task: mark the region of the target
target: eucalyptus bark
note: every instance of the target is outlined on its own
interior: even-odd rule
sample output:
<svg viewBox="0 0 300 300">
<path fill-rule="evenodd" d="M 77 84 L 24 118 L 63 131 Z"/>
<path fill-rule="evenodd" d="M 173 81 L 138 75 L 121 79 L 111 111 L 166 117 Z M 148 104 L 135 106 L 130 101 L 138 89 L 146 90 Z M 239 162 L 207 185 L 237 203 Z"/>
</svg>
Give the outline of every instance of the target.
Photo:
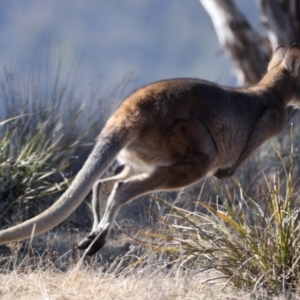
<svg viewBox="0 0 300 300">
<path fill-rule="evenodd" d="M 200 0 L 200 1 L 210 16 L 220 43 L 226 50 L 229 54 L 234 64 L 239 84 L 253 84 L 259 81 L 266 71 L 268 62 L 274 49 L 281 44 L 288 46 L 296 42 L 300 42 L 300 1 L 296 0 L 258 0 L 258 4 L 262 23 L 266 30 L 266 36 L 263 36 L 253 29 L 245 17 L 239 10 L 233 0 Z"/>
</svg>

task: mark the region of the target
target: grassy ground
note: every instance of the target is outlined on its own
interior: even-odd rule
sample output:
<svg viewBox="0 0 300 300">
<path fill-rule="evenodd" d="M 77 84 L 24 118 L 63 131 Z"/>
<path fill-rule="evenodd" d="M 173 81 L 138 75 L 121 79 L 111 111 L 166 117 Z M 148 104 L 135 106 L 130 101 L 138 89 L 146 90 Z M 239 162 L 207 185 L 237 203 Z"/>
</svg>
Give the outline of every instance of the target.
<svg viewBox="0 0 300 300">
<path fill-rule="evenodd" d="M 245 294 L 236 292 L 230 288 L 223 289 L 224 283 L 209 284 L 201 284 L 201 281 L 207 280 L 212 274 L 207 274 L 191 277 L 180 274 L 177 276 L 167 276 L 162 272 L 154 275 L 148 274 L 142 276 L 138 274 L 127 276 L 121 276 L 117 277 L 96 271 L 85 269 L 79 269 L 75 268 L 66 273 L 58 273 L 54 274 L 51 270 L 40 270 L 28 273 L 23 273 L 13 272 L 0 278 L 1 290 L 1 299 L 73 299 L 87 300 L 96 299 L 168 299 L 233 299 L 247 299 Z"/>
<path fill-rule="evenodd" d="M 146 263 L 132 268 L 132 263 L 136 254 L 132 249 L 117 259 L 105 269 L 106 262 L 99 263 L 99 257 L 88 262 L 77 257 L 77 262 L 73 261 L 63 272 L 52 261 L 65 260 L 62 256 L 58 258 L 54 256 L 39 258 L 26 255 L 20 260 L 17 254 L 11 255 L 9 259 L 12 264 L 7 264 L 1 268 L 0 283 L 0 299 L 71 299 L 142 299 L 248 299 L 249 295 L 244 292 L 238 291 L 223 278 L 222 274 L 212 270 L 191 269 L 193 270 L 183 269 L 178 265 L 169 268 L 166 262 L 148 253 Z M 106 253 L 110 247 L 111 253 L 115 253 L 113 246 L 107 246 Z M 130 256 L 130 262 L 122 265 Z"/>
<path fill-rule="evenodd" d="M 137 233 L 131 240 L 127 235 L 118 233 L 110 239 L 107 245 L 94 257 L 84 257 L 83 253 L 75 249 L 76 240 L 81 238 L 83 234 L 71 234 L 67 232 L 58 231 L 35 238 L 29 247 L 27 242 L 11 244 L 6 247 L 0 247 L 0 299 L 32 299 L 62 299 L 66 300 L 81 299 L 173 299 L 224 299 L 228 300 L 243 299 L 247 300 L 298 299 L 299 293 L 294 293 L 293 297 L 276 295 L 263 289 L 258 289 L 253 292 L 233 286 L 232 280 L 214 268 L 204 268 L 203 264 L 186 262 L 186 253 L 183 248 L 181 253 L 177 254 L 153 250 L 153 242 L 143 247 L 134 240 L 142 236 Z M 166 242 L 165 247 L 170 243 Z"/>
</svg>

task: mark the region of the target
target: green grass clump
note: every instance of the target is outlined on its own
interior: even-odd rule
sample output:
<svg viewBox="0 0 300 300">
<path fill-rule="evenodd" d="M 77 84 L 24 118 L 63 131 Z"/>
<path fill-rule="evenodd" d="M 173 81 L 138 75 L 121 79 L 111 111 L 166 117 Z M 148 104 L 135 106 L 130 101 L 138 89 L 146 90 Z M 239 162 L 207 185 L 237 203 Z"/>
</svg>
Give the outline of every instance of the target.
<svg viewBox="0 0 300 300">
<path fill-rule="evenodd" d="M 32 76 L 21 85 L 13 73 L 6 71 L 0 81 L 1 94 L 0 103 L 4 115 L 0 121 L 0 227 L 10 225 L 15 222 L 19 222 L 41 212 L 57 198 L 56 194 L 62 193 L 69 184 L 74 170 L 72 166 L 83 145 L 83 138 L 94 124 L 92 122 L 82 129 L 82 111 L 81 98 L 74 95 L 74 90 L 70 89 L 68 80 L 61 79 L 59 69 L 51 89 L 49 86 L 46 91 L 40 83 L 40 79 Z"/>
<path fill-rule="evenodd" d="M 69 181 L 62 172 L 68 165 L 74 149 L 80 141 L 80 138 L 72 140 L 67 146 L 63 141 L 65 129 L 61 127 L 59 122 L 50 123 L 41 118 L 40 123 L 35 130 L 27 131 L 26 123 L 30 122 L 30 118 L 25 116 L 8 119 L 0 122 L 0 213 L 7 215 L 7 213 L 14 211 L 28 203 L 32 199 L 37 200 L 55 193 L 61 192 L 68 185 Z M 71 123 L 76 119 L 75 118 L 69 122 Z"/>
<path fill-rule="evenodd" d="M 272 180 L 266 178 L 268 192 L 261 196 L 263 202 L 259 204 L 252 198 L 247 196 L 237 179 L 235 180 L 239 190 L 239 195 L 230 192 L 226 185 L 222 188 L 217 181 L 216 185 L 222 198 L 222 204 L 216 204 L 201 202 L 195 199 L 207 211 L 199 212 L 192 212 L 172 205 L 162 199 L 154 198 L 160 203 L 168 207 L 171 211 L 168 217 L 173 220 L 162 220 L 168 227 L 155 234 L 161 241 L 152 247 L 158 251 L 166 251 L 181 258 L 183 262 L 192 265 L 200 265 L 204 268 L 214 268 L 222 273 L 239 288 L 255 291 L 262 289 L 278 294 L 295 291 L 299 285 L 300 275 L 300 213 L 298 195 L 299 181 L 294 179 L 294 160 L 293 137 L 292 133 L 292 144 L 288 158 L 284 159 L 278 154 L 283 163 L 283 167 L 274 175 Z"/>
</svg>

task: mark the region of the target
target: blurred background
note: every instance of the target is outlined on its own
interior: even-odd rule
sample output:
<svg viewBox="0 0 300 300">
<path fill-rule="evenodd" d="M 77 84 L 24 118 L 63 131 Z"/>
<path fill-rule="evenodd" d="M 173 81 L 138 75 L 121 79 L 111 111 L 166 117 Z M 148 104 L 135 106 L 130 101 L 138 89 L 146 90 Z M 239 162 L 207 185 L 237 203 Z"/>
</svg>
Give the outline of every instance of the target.
<svg viewBox="0 0 300 300">
<path fill-rule="evenodd" d="M 126 96 L 129 92 L 138 87 L 160 79 L 179 77 L 194 77 L 206 79 L 227 85 L 237 85 L 232 65 L 219 43 L 210 18 L 198 0 L 126 0 L 104 0 L 100 1 L 92 0 L 41 1 L 37 0 L 16 0 L 14 1 L 1 1 L 0 6 L 0 49 L 0 68 L 12 68 L 21 78 L 35 70 L 43 74 L 47 72 L 51 81 L 51 72 L 56 72 L 59 60 L 62 60 L 61 74 L 66 74 L 73 68 L 79 76 L 77 87 L 84 89 L 88 86 L 92 86 L 97 92 L 115 88 L 118 83 L 126 78 L 130 78 L 132 82 L 120 97 Z M 258 10 L 255 1 L 240 0 L 235 3 L 247 17 L 253 27 L 262 30 L 260 23 Z"/>
</svg>

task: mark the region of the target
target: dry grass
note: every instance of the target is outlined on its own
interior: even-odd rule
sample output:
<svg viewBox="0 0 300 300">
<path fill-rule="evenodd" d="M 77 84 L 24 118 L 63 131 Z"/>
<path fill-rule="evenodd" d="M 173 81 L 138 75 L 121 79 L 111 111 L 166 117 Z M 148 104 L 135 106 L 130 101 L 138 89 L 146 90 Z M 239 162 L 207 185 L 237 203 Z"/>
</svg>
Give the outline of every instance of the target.
<svg viewBox="0 0 300 300">
<path fill-rule="evenodd" d="M 242 292 L 237 293 L 230 287 L 224 288 L 224 282 L 205 283 L 209 278 L 218 275 L 212 272 L 198 274 L 193 276 L 180 272 L 176 274 L 167 274 L 163 271 L 151 273 L 141 269 L 129 275 L 120 275 L 104 273 L 99 270 L 93 270 L 90 268 L 79 268 L 75 266 L 66 272 L 58 272 L 50 269 L 46 270 L 41 269 L 27 273 L 15 271 L 0 276 L 1 299 L 32 299 L 89 299 L 153 299 L 241 299 L 245 299 L 249 298 Z"/>
<path fill-rule="evenodd" d="M 144 248 L 133 242 L 128 247 L 128 237 L 122 235 L 112 240 L 93 257 L 84 257 L 83 253 L 74 249 L 74 245 L 70 245 L 67 241 L 70 238 L 66 232 L 57 232 L 58 239 L 51 236 L 51 241 L 54 240 L 62 246 L 58 257 L 52 245 L 47 243 L 48 236 L 44 235 L 33 240 L 32 244 L 22 243 L 11 244 L 11 248 L 0 248 L 0 299 L 34 299 L 78 299 L 82 300 L 103 299 L 229 299 L 247 299 L 245 293 L 234 288 L 222 274 L 212 269 L 201 269 L 200 265 L 189 268 L 182 264 L 180 255 L 172 259 L 164 253 L 158 253 L 148 248 Z M 39 250 L 41 241 L 49 246 L 41 251 Z M 75 242 L 76 238 L 73 234 L 72 238 Z"/>
</svg>

